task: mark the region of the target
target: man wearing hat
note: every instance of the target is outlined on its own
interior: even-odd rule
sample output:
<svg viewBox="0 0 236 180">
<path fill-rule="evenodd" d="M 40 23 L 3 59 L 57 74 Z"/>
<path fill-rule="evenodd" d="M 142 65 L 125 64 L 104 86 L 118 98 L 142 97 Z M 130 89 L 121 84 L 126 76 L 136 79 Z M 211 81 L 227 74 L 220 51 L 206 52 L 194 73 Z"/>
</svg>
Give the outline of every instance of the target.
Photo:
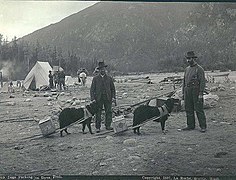
<svg viewBox="0 0 236 180">
<path fill-rule="evenodd" d="M 185 69 L 183 85 L 183 89 L 182 89 L 185 107 L 185 109 L 187 117 L 187 127 L 182 129 L 183 130 L 191 130 L 195 129 L 195 116 L 194 111 L 196 111 L 196 113 L 199 123 L 200 129 L 201 127 L 200 132 L 205 132 L 206 130 L 206 117 L 203 108 L 203 94 L 205 87 L 205 76 L 204 69 L 199 65 L 195 61 L 197 57 L 194 52 L 195 51 L 189 51 L 186 56 L 189 66 Z"/>
<path fill-rule="evenodd" d="M 87 77 L 86 70 L 87 69 L 83 68 L 79 75 L 80 81 L 82 82 L 82 86 L 85 86 L 86 81 Z"/>
<path fill-rule="evenodd" d="M 99 109 L 97 113 L 96 114 L 96 125 L 95 123 L 97 133 L 100 132 L 101 124 L 101 114 L 103 105 L 104 105 L 105 111 L 105 126 L 107 130 L 112 130 L 111 126 L 112 118 L 112 102 L 115 101 L 116 93 L 114 83 L 112 77 L 106 74 L 106 69 L 104 69 L 108 66 L 102 61 L 103 62 L 99 62 L 98 65 L 97 69 L 99 70 L 99 74 L 97 75 L 93 78 L 90 90 L 90 94 L 91 98 L 92 101 L 96 101 L 98 104 Z"/>
</svg>

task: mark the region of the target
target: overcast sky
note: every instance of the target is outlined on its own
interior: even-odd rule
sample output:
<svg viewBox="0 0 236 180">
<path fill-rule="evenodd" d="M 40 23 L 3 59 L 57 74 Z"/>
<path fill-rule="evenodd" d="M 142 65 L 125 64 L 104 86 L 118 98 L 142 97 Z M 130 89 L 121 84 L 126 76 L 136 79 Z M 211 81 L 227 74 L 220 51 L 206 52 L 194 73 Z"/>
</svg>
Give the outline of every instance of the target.
<svg viewBox="0 0 236 180">
<path fill-rule="evenodd" d="M 87 7 L 88 7 L 96 3 L 96 1 L 18 1 L 0 0 L 0 35 L 1 33 L 5 39 L 7 37 L 9 41 L 15 36 L 18 38 L 33 32 L 34 31 L 41 28 L 53 23 L 57 22 L 68 16 L 72 14 L 80 11 Z"/>
</svg>

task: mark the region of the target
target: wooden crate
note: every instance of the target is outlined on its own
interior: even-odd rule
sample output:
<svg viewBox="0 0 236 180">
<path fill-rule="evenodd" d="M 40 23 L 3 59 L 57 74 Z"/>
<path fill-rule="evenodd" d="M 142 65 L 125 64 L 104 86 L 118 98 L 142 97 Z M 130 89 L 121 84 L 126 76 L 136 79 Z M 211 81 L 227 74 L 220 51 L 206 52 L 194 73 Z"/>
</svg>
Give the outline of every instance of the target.
<svg viewBox="0 0 236 180">
<path fill-rule="evenodd" d="M 43 135 L 43 136 L 47 136 L 55 132 L 56 130 L 55 126 L 52 122 L 51 118 L 49 117 L 47 118 L 46 118 L 42 120 L 39 121 L 39 126 Z"/>
<path fill-rule="evenodd" d="M 113 127 L 114 132 L 117 133 L 124 131 L 128 129 L 128 127 L 126 123 L 126 120 L 123 115 L 119 116 L 116 116 L 115 119 L 114 117 L 112 121 Z"/>
<path fill-rule="evenodd" d="M 151 104 L 155 104 L 155 106 L 159 107 L 163 105 L 168 98 L 169 97 L 163 97 L 155 99 L 156 101 L 156 103 L 151 102 L 153 103 Z M 179 112 L 181 109 L 181 100 L 177 100 L 176 98 L 175 102 L 176 101 L 174 105 L 174 107 L 172 111 L 173 112 Z"/>
</svg>

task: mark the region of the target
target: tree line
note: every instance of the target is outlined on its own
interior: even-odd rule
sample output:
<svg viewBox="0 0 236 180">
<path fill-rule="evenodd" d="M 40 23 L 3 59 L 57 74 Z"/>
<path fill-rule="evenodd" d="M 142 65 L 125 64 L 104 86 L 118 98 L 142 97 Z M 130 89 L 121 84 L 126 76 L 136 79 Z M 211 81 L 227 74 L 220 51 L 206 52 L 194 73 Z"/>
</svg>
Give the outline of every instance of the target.
<svg viewBox="0 0 236 180">
<path fill-rule="evenodd" d="M 37 40 L 37 44 L 31 44 L 25 41 L 19 42 L 15 36 L 10 42 L 0 33 L 0 71 L 3 70 L 3 77 L 7 80 L 12 79 L 10 80 L 24 79 L 25 77 L 35 64 L 38 61 L 48 62 L 52 66 L 58 66 L 62 67 L 67 75 L 76 76 L 78 69 L 83 68 L 87 68 L 88 72 L 92 73 L 97 65 L 97 59 L 93 59 L 88 61 L 81 59 L 79 55 L 72 51 L 68 51 L 67 53 L 63 53 L 62 49 L 55 46 L 45 45 L 41 45 Z"/>
</svg>

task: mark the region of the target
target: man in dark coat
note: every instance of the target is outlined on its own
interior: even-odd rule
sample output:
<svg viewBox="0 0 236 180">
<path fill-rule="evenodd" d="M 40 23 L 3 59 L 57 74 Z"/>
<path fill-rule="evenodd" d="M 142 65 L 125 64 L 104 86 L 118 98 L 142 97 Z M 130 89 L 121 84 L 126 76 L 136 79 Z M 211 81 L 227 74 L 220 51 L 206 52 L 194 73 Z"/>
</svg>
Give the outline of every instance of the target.
<svg viewBox="0 0 236 180">
<path fill-rule="evenodd" d="M 53 81 L 53 77 L 52 72 L 53 71 L 49 70 L 49 76 L 48 74 L 49 80 L 49 85 L 50 89 L 54 88 Z"/>
<path fill-rule="evenodd" d="M 197 64 L 195 60 L 197 57 L 193 51 L 189 51 L 186 56 L 189 66 L 185 69 L 183 87 L 183 96 L 185 105 L 185 109 L 187 117 L 187 127 L 181 130 L 191 130 L 195 129 L 195 116 L 194 111 L 196 111 L 196 113 L 199 123 L 200 128 L 201 128 L 200 132 L 205 132 L 207 127 L 206 122 L 206 117 L 203 108 L 203 94 L 205 87 L 205 75 L 204 70 L 201 66 Z"/>
<path fill-rule="evenodd" d="M 67 89 L 66 88 L 65 81 L 65 74 L 64 70 L 60 70 L 62 71 L 59 71 L 58 75 L 59 81 L 59 86 L 60 90 L 62 90 L 62 86 L 63 86 L 63 90 Z"/>
<path fill-rule="evenodd" d="M 100 132 L 101 124 L 101 114 L 103 105 L 104 105 L 105 111 L 105 126 L 107 130 L 112 130 L 111 126 L 112 118 L 112 102 L 115 102 L 115 99 L 116 95 L 114 83 L 112 77 L 106 74 L 106 69 L 104 68 L 108 66 L 103 63 L 105 62 L 99 62 L 98 65 L 97 69 L 99 70 L 99 74 L 93 78 L 90 91 L 91 100 L 97 102 L 99 110 L 98 111 L 96 114 L 96 131 L 97 133 Z"/>
</svg>

